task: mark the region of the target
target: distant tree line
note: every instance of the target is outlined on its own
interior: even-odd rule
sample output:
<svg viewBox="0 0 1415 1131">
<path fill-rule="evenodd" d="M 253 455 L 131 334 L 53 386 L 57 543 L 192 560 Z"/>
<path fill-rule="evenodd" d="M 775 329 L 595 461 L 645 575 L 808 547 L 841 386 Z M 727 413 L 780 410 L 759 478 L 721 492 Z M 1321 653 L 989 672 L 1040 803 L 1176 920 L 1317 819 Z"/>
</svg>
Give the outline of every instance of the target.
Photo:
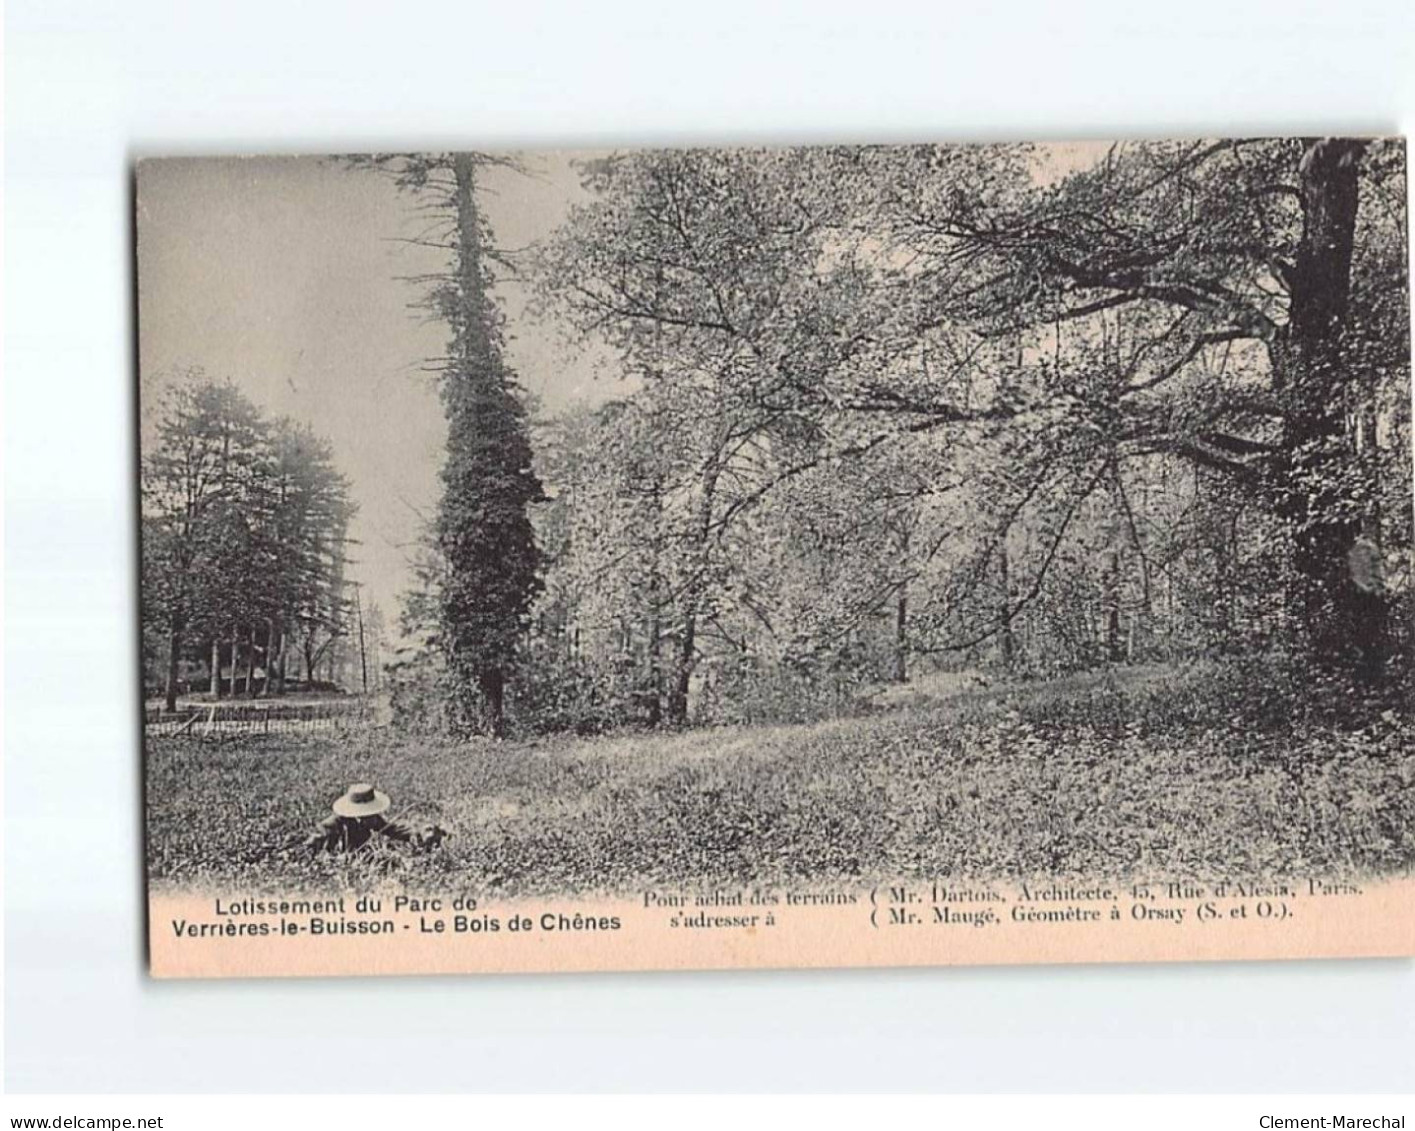
<svg viewBox="0 0 1415 1131">
<path fill-rule="evenodd" d="M 345 580 L 348 527 L 355 509 L 328 442 L 303 425 L 285 419 L 269 420 L 231 383 L 192 373 L 177 376 L 156 406 L 151 436 L 145 439 L 141 473 L 142 613 L 145 681 L 160 690 L 170 711 L 182 692 L 208 692 L 213 697 L 285 693 L 297 679 L 303 687 L 313 686 L 321 669 L 333 673 L 337 647 L 351 632 L 351 606 Z"/>
</svg>

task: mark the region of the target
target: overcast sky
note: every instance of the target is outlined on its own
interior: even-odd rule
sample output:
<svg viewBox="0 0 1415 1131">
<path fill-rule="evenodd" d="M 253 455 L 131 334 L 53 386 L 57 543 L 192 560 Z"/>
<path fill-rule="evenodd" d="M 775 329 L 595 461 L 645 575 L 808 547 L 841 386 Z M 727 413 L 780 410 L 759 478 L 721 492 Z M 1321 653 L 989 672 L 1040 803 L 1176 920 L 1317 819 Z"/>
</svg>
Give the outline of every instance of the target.
<svg viewBox="0 0 1415 1131">
<path fill-rule="evenodd" d="M 441 271 L 443 252 L 398 242 L 423 226 L 410 212 L 412 201 L 381 176 L 348 170 L 315 158 L 149 160 L 138 167 L 140 364 L 145 407 L 172 373 L 196 367 L 215 377 L 230 377 L 266 412 L 306 422 L 331 442 L 358 505 L 350 574 L 393 621 L 409 578 L 407 560 L 423 520 L 435 508 L 445 429 L 433 378 L 422 371 L 423 359 L 445 353 L 447 329 L 409 309 L 419 289 L 401 277 Z M 602 351 L 574 352 L 554 330 L 528 322 L 520 289 L 508 285 L 501 296 L 508 314 L 509 358 L 524 386 L 542 398 L 547 411 L 613 395 L 615 380 Z M 501 247 L 522 248 L 552 231 L 583 195 L 573 161 L 587 154 L 542 153 L 524 158 L 530 175 L 488 171 L 481 200 Z"/>
</svg>

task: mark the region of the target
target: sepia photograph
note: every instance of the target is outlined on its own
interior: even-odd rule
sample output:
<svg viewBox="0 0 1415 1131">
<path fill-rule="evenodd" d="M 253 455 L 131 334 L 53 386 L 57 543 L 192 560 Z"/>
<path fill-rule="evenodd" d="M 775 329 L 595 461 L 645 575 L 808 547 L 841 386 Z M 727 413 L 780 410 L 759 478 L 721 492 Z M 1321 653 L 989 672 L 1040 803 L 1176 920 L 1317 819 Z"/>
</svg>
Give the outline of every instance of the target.
<svg viewBox="0 0 1415 1131">
<path fill-rule="evenodd" d="M 61 1130 L 232 1131 L 339 1123 L 487 1127 L 850 1127 L 914 1122 L 1044 1131 L 1403 1131 L 1415 1116 L 1415 432 L 1408 137 L 1415 114 L 1415 6 L 1391 0 L 1180 5 L 719 0 L 716 4 L 424 1 L 368 10 L 331 0 L 229 4 L 8 0 L 4 21 L 0 731 L 0 1125 Z"/>
<path fill-rule="evenodd" d="M 408 153 L 145 159 L 136 168 L 143 764 L 152 969 L 176 975 L 1292 957 L 1415 952 L 1411 406 L 1406 143 L 1384 136 L 1147 141 Z"/>
</svg>

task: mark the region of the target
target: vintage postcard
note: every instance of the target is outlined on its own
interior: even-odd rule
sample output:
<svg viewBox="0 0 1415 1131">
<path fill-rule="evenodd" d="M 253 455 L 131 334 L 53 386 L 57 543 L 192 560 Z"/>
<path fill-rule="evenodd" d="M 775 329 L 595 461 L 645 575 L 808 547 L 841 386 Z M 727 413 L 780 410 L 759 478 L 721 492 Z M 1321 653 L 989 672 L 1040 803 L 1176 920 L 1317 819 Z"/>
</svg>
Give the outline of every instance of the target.
<svg viewBox="0 0 1415 1131">
<path fill-rule="evenodd" d="M 141 618 L 150 964 L 154 976 L 189 977 L 1179 960 L 1415 954 L 1415 639 L 1406 145 L 1400 139 L 1327 137 L 1062 144 L 845 146 L 142 160 L 136 170 L 141 476 Z"/>
</svg>

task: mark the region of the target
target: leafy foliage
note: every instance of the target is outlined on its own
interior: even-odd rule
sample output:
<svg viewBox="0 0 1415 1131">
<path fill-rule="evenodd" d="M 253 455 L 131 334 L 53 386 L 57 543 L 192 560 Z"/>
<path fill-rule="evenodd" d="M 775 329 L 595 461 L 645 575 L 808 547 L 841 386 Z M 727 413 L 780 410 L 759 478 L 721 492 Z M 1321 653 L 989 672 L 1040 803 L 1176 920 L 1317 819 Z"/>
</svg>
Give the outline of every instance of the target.
<svg viewBox="0 0 1415 1131">
<path fill-rule="evenodd" d="M 142 469 L 143 625 L 150 667 L 144 678 L 149 687 L 164 684 L 170 710 L 182 681 L 182 663 L 203 664 L 212 692 L 222 692 L 221 653 L 229 640 L 229 687 L 233 694 L 244 655 L 246 692 L 255 695 L 257 655 L 265 669 L 264 691 L 283 690 L 288 650 L 293 641 L 302 653 L 304 681 L 310 683 L 326 650 L 348 630 L 343 568 L 348 524 L 354 513 L 345 478 L 337 471 L 329 445 L 307 428 L 287 420 L 269 421 L 232 385 L 189 372 L 174 381 L 158 410 L 154 439 L 145 452 Z"/>
<path fill-rule="evenodd" d="M 1281 139 L 1125 144 L 1058 177 L 1045 150 L 1021 146 L 636 152 L 589 164 L 584 181 L 593 194 L 539 254 L 542 309 L 618 350 L 631 388 L 614 406 L 566 415 L 543 432 L 542 474 L 556 500 L 541 532 L 550 549 L 537 646 L 624 723 L 742 718 L 715 672 L 754 673 L 732 692 L 800 679 L 858 684 L 978 663 L 1044 675 L 1116 663 L 1281 651 L 1383 681 L 1403 664 L 1411 539 L 1403 150 L 1398 143 Z"/>
</svg>

